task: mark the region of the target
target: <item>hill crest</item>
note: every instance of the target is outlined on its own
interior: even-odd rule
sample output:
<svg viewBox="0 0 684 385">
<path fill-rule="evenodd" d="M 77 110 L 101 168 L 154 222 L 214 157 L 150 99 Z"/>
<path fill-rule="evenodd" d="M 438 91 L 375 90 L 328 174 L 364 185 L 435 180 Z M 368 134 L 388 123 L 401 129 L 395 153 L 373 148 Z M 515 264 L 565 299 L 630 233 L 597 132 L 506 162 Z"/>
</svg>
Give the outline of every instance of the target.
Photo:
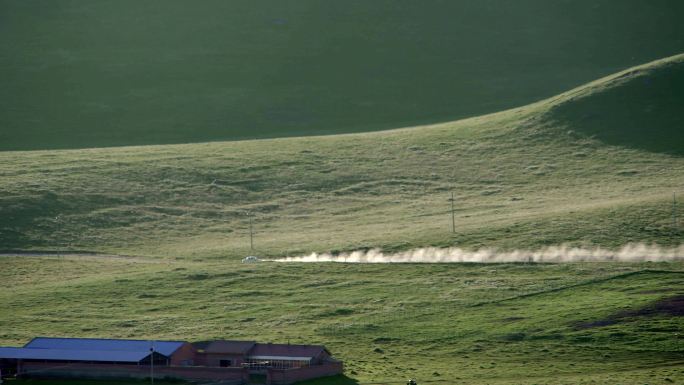
<svg viewBox="0 0 684 385">
<path fill-rule="evenodd" d="M 582 134 L 597 138 L 607 144 L 684 156 L 684 53 L 628 69 L 564 93 L 547 101 L 549 110 L 543 117 L 554 123 Z"/>
</svg>

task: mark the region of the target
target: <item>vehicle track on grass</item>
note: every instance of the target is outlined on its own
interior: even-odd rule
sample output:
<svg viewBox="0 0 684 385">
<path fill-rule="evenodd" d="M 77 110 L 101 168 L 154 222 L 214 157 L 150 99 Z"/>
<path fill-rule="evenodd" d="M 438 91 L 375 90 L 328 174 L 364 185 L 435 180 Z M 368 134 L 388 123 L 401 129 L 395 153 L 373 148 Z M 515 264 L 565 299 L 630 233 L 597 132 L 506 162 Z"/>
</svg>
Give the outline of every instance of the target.
<svg viewBox="0 0 684 385">
<path fill-rule="evenodd" d="M 107 253 L 101 253 L 89 251 L 66 251 L 44 250 L 29 251 L 13 250 L 0 250 L 0 257 L 29 257 L 33 258 L 50 257 L 61 257 L 97 259 L 117 259 L 135 261 L 154 262 L 156 259 L 140 256 L 126 255 Z"/>
</svg>

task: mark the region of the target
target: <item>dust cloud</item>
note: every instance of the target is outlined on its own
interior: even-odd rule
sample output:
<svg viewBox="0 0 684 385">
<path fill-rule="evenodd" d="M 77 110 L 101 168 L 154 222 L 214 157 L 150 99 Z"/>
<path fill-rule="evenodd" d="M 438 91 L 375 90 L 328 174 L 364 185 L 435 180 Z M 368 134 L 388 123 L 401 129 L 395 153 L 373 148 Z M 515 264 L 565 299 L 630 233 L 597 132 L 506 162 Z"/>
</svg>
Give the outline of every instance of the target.
<svg viewBox="0 0 684 385">
<path fill-rule="evenodd" d="M 493 249 L 483 249 L 472 251 L 459 248 L 422 248 L 394 253 L 385 253 L 378 249 L 337 254 L 321 253 L 313 253 L 309 255 L 288 257 L 271 260 L 277 262 L 330 262 L 353 263 L 503 263 L 526 262 L 549 263 L 590 262 L 604 262 L 611 261 L 622 262 L 667 261 L 684 260 L 684 246 L 666 248 L 655 245 L 635 244 L 628 244 L 618 249 L 594 248 L 585 248 L 560 245 L 547 247 L 536 251 L 526 250 L 500 251 Z"/>
</svg>

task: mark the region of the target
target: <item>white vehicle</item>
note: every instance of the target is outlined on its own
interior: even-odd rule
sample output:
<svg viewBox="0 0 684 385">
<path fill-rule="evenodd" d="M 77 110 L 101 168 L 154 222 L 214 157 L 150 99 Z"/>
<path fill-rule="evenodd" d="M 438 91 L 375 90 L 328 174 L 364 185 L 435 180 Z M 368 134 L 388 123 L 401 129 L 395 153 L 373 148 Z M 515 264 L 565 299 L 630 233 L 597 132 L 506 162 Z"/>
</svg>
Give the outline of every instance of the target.
<svg viewBox="0 0 684 385">
<path fill-rule="evenodd" d="M 255 263 L 259 262 L 259 258 L 255 256 L 248 256 L 242 259 L 242 263 Z"/>
</svg>

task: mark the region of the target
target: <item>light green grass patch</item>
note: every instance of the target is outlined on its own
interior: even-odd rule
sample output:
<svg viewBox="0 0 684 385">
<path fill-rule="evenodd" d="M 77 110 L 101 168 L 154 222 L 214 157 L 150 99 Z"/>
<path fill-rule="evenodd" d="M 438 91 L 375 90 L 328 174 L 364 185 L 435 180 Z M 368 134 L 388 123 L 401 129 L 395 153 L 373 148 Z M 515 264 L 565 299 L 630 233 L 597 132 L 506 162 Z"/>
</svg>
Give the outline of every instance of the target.
<svg viewBox="0 0 684 385">
<path fill-rule="evenodd" d="M 115 259 L 85 260 L 67 257 L 62 260 L 10 258 L 2 260 L 4 269 L 9 271 L 8 288 L 0 293 L 2 330 L 0 340 L 4 344 L 22 344 L 36 335 L 197 340 L 218 339 L 257 339 L 264 342 L 322 343 L 346 363 L 346 375 L 361 383 L 396 383 L 412 376 L 429 383 L 482 384 L 631 384 L 637 382 L 664 384 L 682 382 L 684 371 L 681 365 L 682 345 L 676 334 L 684 327 L 682 317 L 659 314 L 626 317 L 604 327 L 583 327 L 579 325 L 608 319 L 616 313 L 643 308 L 661 299 L 684 295 L 683 263 L 478 264 L 285 264 L 267 263 L 247 266 L 233 262 L 187 262 L 123 264 Z M 44 283 L 42 277 L 55 269 L 54 263 L 65 263 L 65 271 L 80 265 L 81 278 Z M 22 278 L 21 270 L 29 268 L 35 271 L 35 281 Z M 335 384 L 321 379 L 320 384 Z"/>
</svg>

